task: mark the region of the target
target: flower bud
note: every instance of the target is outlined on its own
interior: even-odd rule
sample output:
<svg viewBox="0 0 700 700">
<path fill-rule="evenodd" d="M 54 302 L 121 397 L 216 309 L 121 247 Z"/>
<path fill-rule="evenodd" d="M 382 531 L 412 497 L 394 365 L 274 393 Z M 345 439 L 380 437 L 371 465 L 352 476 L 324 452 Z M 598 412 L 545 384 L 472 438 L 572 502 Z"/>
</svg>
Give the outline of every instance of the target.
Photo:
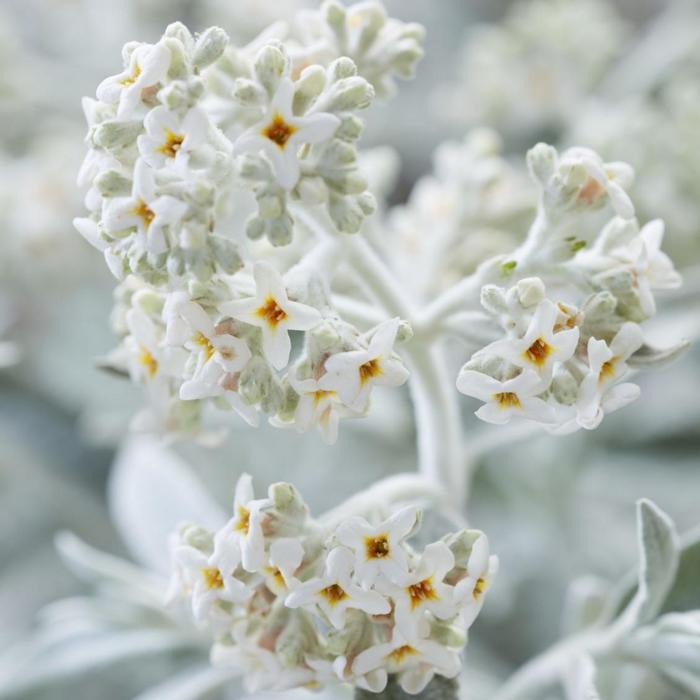
<svg viewBox="0 0 700 700">
<path fill-rule="evenodd" d="M 214 26 L 209 28 L 199 36 L 195 48 L 193 59 L 193 67 L 199 71 L 213 63 L 220 58 L 229 42 L 229 38 L 226 32 L 219 27 Z"/>
<path fill-rule="evenodd" d="M 531 307 L 536 305 L 545 298 L 546 294 L 545 290 L 545 286 L 542 279 L 535 277 L 525 278 L 519 281 L 516 286 L 519 299 L 523 307 Z"/>
</svg>

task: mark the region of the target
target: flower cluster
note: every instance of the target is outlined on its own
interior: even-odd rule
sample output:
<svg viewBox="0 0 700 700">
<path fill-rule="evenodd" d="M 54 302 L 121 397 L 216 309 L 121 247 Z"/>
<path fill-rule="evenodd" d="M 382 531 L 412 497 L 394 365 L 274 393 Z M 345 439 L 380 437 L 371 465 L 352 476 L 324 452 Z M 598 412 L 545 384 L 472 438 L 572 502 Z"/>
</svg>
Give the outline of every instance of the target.
<svg viewBox="0 0 700 700">
<path fill-rule="evenodd" d="M 488 539 L 481 531 L 465 530 L 428 545 L 419 553 L 406 541 L 420 526 L 420 511 L 409 505 L 382 522 L 371 523 L 358 515 L 336 523 L 310 519 L 306 505 L 293 487 L 282 483 L 271 485 L 266 498 L 255 499 L 249 475 L 243 475 L 237 484 L 232 519 L 215 533 L 196 525 L 184 525 L 173 539 L 174 574 L 170 594 L 171 602 L 185 600 L 198 624 L 210 632 L 214 641 L 211 656 L 214 665 L 236 669 L 243 675 L 250 691 L 346 683 L 375 692 L 383 691 L 390 674 L 395 674 L 406 693 L 419 693 L 436 674 L 451 678 L 461 669 L 459 653 L 466 640 L 466 632 L 479 613 L 497 566 L 497 558 L 489 555 Z"/>
<path fill-rule="evenodd" d="M 461 392 L 485 402 L 476 415 L 488 422 L 505 423 L 516 417 L 543 423 L 555 432 L 569 432 L 579 428 L 594 429 L 606 414 L 627 404 L 640 394 L 637 385 L 622 382 L 639 353 L 646 359 L 655 354 L 645 345 L 640 323 L 655 314 L 654 290 L 678 287 L 681 278 L 661 248 L 664 229 L 662 221 L 652 221 L 639 229 L 631 202 L 625 190 L 633 177 L 629 165 L 603 162 L 594 152 L 576 147 L 559 156 L 554 149 L 540 144 L 529 153 L 530 169 L 541 190 L 540 211 L 528 238 L 509 261 L 501 262 L 501 274 L 516 277 L 508 289 L 490 283 L 481 287 L 481 303 L 505 331 L 505 335 L 476 352 L 461 371 L 456 385 Z M 607 208 L 615 215 L 601 227 L 600 218 Z"/>
<path fill-rule="evenodd" d="M 392 74 L 407 76 L 420 55 L 418 30 L 412 30 L 412 59 L 407 58 L 407 31 L 374 4 L 346 10 L 329 2 L 311 17 L 316 28 L 332 24 L 335 38 L 308 46 L 299 38 L 268 32 L 243 48 L 233 46 L 224 31 L 214 26 L 195 38 L 181 23 L 171 24 L 156 44 L 131 42 L 123 48 L 124 70 L 99 84 L 96 99 L 84 99 L 89 149 L 78 180 L 89 187 L 85 202 L 90 216 L 74 220 L 79 233 L 104 253 L 109 268 L 120 281 L 113 324 L 123 341 L 108 363 L 147 387 L 151 407 L 136 420 L 140 427 L 173 433 L 197 431 L 204 403 L 237 411 L 250 425 L 258 424 L 260 411 L 270 415 L 274 424 L 305 431 L 318 425 L 327 441 L 334 442 L 339 418 L 365 415 L 373 385 L 402 385 L 408 374 L 393 350 L 394 343 L 409 336 L 408 326 L 391 317 L 361 331 L 338 317 L 327 293 L 334 266 L 305 228 L 300 232 L 295 211 L 323 215 L 322 236 L 357 231 L 376 205 L 357 163 L 356 143 L 363 125 L 354 112 L 370 104 L 375 90 L 349 56 L 337 53 L 343 47 L 366 63 L 373 83 L 390 84 Z M 304 334 L 303 349 L 292 361 L 292 332 Z M 339 13 L 352 25 L 342 42 Z M 269 244 L 286 247 L 285 254 L 274 253 Z"/>
</svg>

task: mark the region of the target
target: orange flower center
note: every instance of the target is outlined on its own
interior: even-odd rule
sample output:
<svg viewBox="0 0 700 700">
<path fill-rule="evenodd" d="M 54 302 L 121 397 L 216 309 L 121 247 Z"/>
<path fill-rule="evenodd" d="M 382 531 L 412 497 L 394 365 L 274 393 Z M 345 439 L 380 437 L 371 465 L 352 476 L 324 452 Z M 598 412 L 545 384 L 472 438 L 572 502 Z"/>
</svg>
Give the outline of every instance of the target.
<svg viewBox="0 0 700 700">
<path fill-rule="evenodd" d="M 382 370 L 378 357 L 363 364 L 359 367 L 359 372 L 361 384 L 364 384 L 371 379 L 381 375 L 382 374 Z"/>
<path fill-rule="evenodd" d="M 617 358 L 613 358 L 603 364 L 600 370 L 599 377 L 599 382 L 603 382 L 608 379 L 612 378 L 614 376 L 617 362 Z"/>
<path fill-rule="evenodd" d="M 410 586 L 407 589 L 410 597 L 412 610 L 414 609 L 426 601 L 439 599 L 437 593 L 432 585 L 432 579 L 428 578 Z"/>
<path fill-rule="evenodd" d="M 319 592 L 331 606 L 333 606 L 349 597 L 340 585 L 336 584 L 332 584 Z"/>
<path fill-rule="evenodd" d="M 275 328 L 280 323 L 286 319 L 288 315 L 278 304 L 272 296 L 269 296 L 262 305 L 256 310 L 255 314 L 259 317 L 264 319 L 271 327 Z"/>
<path fill-rule="evenodd" d="M 493 395 L 494 400 L 498 403 L 500 407 L 504 409 L 509 408 L 521 408 L 521 403 L 517 394 L 512 392 L 501 392 Z"/>
<path fill-rule="evenodd" d="M 147 229 L 154 219 L 156 215 L 148 206 L 143 200 L 139 200 L 136 206 L 133 211 L 135 215 L 139 216 L 142 220 L 144 227 Z"/>
<path fill-rule="evenodd" d="M 385 558 L 390 555 L 390 547 L 388 541 L 388 535 L 383 534 L 375 537 L 366 537 L 365 540 L 366 554 L 368 559 L 380 559 Z"/>
<path fill-rule="evenodd" d="M 527 360 L 538 366 L 543 365 L 552 351 L 552 347 L 541 338 L 537 338 L 525 352 L 524 355 Z"/>
<path fill-rule="evenodd" d="M 175 158 L 184 140 L 184 136 L 182 135 L 176 134 L 168 129 L 166 129 L 166 142 L 158 148 L 158 151 L 171 158 Z"/>
<path fill-rule="evenodd" d="M 393 650 L 385 658 L 398 664 L 401 664 L 408 657 L 418 654 L 417 650 L 409 645 L 403 645 Z"/>
<path fill-rule="evenodd" d="M 294 134 L 297 129 L 293 126 L 287 123 L 280 114 L 275 114 L 272 120 L 262 131 L 262 135 L 274 142 L 279 147 L 283 150 L 290 137 Z"/>
</svg>

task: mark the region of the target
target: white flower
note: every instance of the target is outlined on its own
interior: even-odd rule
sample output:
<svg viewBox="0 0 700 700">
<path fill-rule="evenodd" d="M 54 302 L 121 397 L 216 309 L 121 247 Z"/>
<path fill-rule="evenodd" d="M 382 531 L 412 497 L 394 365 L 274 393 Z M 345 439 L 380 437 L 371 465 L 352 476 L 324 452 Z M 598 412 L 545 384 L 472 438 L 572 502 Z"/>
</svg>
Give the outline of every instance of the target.
<svg viewBox="0 0 700 700">
<path fill-rule="evenodd" d="M 335 132 L 340 124 L 340 119 L 331 113 L 314 113 L 295 117 L 292 107 L 294 95 L 294 84 L 289 77 L 282 77 L 264 118 L 246 131 L 234 143 L 234 155 L 263 152 L 271 161 L 280 186 L 287 190 L 292 190 L 299 180 L 300 172 L 298 149 L 304 144 L 315 144 L 328 140 Z"/>
<path fill-rule="evenodd" d="M 352 582 L 352 574 L 355 558 L 352 551 L 344 547 L 336 547 L 328 555 L 323 576 L 311 579 L 298 585 L 285 600 L 285 606 L 292 608 L 302 607 L 313 610 L 319 608 L 336 629 L 342 629 L 345 625 L 345 615 L 348 608 L 360 609 L 370 615 L 389 614 L 391 607 L 387 599 L 375 592 L 365 590 Z"/>
<path fill-rule="evenodd" d="M 633 323 L 625 323 L 608 346 L 606 341 L 590 338 L 587 346 L 589 369 L 579 388 L 579 398 L 575 405 L 576 417 L 554 432 L 566 433 L 579 426 L 589 430 L 598 427 L 605 414 L 623 407 L 638 398 L 640 391 L 637 385 L 629 383 L 617 384 L 620 378 L 625 375 L 628 369 L 626 360 L 643 345 L 643 336 L 640 327 Z"/>
<path fill-rule="evenodd" d="M 484 353 L 492 353 L 509 361 L 516 366 L 534 370 L 544 378 L 551 379 L 554 363 L 568 361 L 576 350 L 579 337 L 579 329 L 575 328 L 554 332 L 559 314 L 558 308 L 550 299 L 544 299 L 537 307 L 523 338 L 507 338 L 494 342 L 484 349 Z"/>
<path fill-rule="evenodd" d="M 162 376 L 177 377 L 181 376 L 186 360 L 186 356 L 182 350 L 175 348 L 162 347 L 159 337 L 158 328 L 145 312 L 135 308 L 129 310 L 126 316 L 126 322 L 130 334 L 125 339 L 125 345 L 128 352 L 128 365 L 130 374 L 133 380 L 142 383 L 154 380 Z"/>
<path fill-rule="evenodd" d="M 504 424 L 517 417 L 544 423 L 552 423 L 555 419 L 554 409 L 537 395 L 547 388 L 541 377 L 534 370 L 524 370 L 513 378 L 504 381 L 500 381 L 484 373 L 472 370 L 462 370 L 457 380 L 457 388 L 461 393 L 487 402 L 475 412 L 478 417 L 489 423 Z"/>
<path fill-rule="evenodd" d="M 324 365 L 326 372 L 318 382 L 323 389 L 336 391 L 344 403 L 355 411 L 366 411 L 371 391 L 374 385 L 397 386 L 404 384 L 409 375 L 408 371 L 400 360 L 392 353 L 400 321 L 396 318 L 380 324 L 374 333 L 367 348 L 335 354 L 328 358 Z"/>
<path fill-rule="evenodd" d="M 383 692 L 387 684 L 388 676 L 385 669 L 376 669 L 363 675 L 354 675 L 352 665 L 344 655 L 331 660 L 318 659 L 306 655 L 305 661 L 308 666 L 314 670 L 316 683 L 326 685 L 340 681 L 351 684 L 356 687 L 375 693 Z"/>
<path fill-rule="evenodd" d="M 144 121 L 145 134 L 140 135 L 137 140 L 138 149 L 143 160 L 153 168 L 161 168 L 170 163 L 174 163 L 180 166 L 185 166 L 192 151 L 199 147 L 207 139 L 209 124 L 206 114 L 201 110 L 197 108 L 190 109 L 182 118 L 170 111 L 165 106 L 158 106 L 149 112 Z"/>
<path fill-rule="evenodd" d="M 214 553 L 211 559 L 223 572 L 234 571 L 240 561 L 245 571 L 258 572 L 265 565 L 265 555 L 264 538 L 261 522 L 263 515 L 263 509 L 270 505 L 270 499 L 254 499 L 252 477 L 248 474 L 242 474 L 236 486 L 233 507 L 234 515 L 214 537 Z"/>
<path fill-rule="evenodd" d="M 108 232 L 117 232 L 134 227 L 144 239 L 146 249 L 153 254 L 160 254 L 168 249 L 164 228 L 180 221 L 187 210 L 187 204 L 169 195 L 157 196 L 156 191 L 154 174 L 143 159 L 138 159 L 135 166 L 132 193 L 130 197 L 117 197 L 106 200 L 103 213 L 103 225 Z"/>
<path fill-rule="evenodd" d="M 464 625 L 468 629 L 473 623 L 483 606 L 485 594 L 490 587 L 498 568 L 498 558 L 490 554 L 488 538 L 483 534 L 474 541 L 466 569 L 466 575 L 456 583 L 454 590 L 454 601 L 461 609 L 461 614 Z"/>
<path fill-rule="evenodd" d="M 314 682 L 314 673 L 312 669 L 299 666 L 285 669 L 276 653 L 267 649 L 240 633 L 234 633 L 235 645 L 229 645 L 218 643 L 213 646 L 210 656 L 210 660 L 213 666 L 223 668 L 230 668 L 238 671 L 243 675 L 245 688 L 250 693 L 255 693 L 261 690 L 285 690 L 310 684 Z"/>
<path fill-rule="evenodd" d="M 380 575 L 392 583 L 403 585 L 408 579 L 408 555 L 403 543 L 417 525 L 418 511 L 413 505 L 404 508 L 377 526 L 372 526 L 363 518 L 359 516 L 351 517 L 338 527 L 335 534 L 338 541 L 355 551 L 355 575 L 365 588 L 371 587 Z"/>
<path fill-rule="evenodd" d="M 141 45 L 133 50 L 129 59 L 128 68 L 122 72 L 106 79 L 98 86 L 96 94 L 98 99 L 109 104 L 118 104 L 117 116 L 121 118 L 130 116 L 141 101 L 143 89 L 154 87 L 165 78 L 170 65 L 171 55 L 169 49 L 163 44 L 159 43 L 154 45 Z"/>
<path fill-rule="evenodd" d="M 582 165 L 589 176 L 580 189 L 577 198 L 580 203 L 591 206 L 596 206 L 602 196 L 607 195 L 615 212 L 624 219 L 632 219 L 635 215 L 634 206 L 626 190 L 631 185 L 634 178 L 634 171 L 628 164 L 620 162 L 604 163 L 598 154 L 587 148 L 576 147 L 569 149 L 562 154 L 560 163 L 563 170 Z"/>
<path fill-rule="evenodd" d="M 645 314 L 650 317 L 656 313 L 656 306 L 652 290 L 677 288 L 682 282 L 681 276 L 674 268 L 672 261 L 661 249 L 664 233 L 664 223 L 660 220 L 655 220 L 646 224 L 641 230 L 638 237 L 634 238 L 626 247 L 613 251 L 613 257 L 622 262 L 625 267 L 630 266 L 632 271 L 634 283 L 639 295 L 640 304 Z"/>
<path fill-rule="evenodd" d="M 286 595 L 289 590 L 298 583 L 294 575 L 301 564 L 304 557 L 304 548 L 299 540 L 292 538 L 279 538 L 273 542 L 270 548 L 267 565 L 263 570 L 266 585 L 271 592 L 279 596 Z"/>
<path fill-rule="evenodd" d="M 197 355 L 197 366 L 194 374 L 195 380 L 201 375 L 208 376 L 213 384 L 223 373 L 236 373 L 241 371 L 246 365 L 251 357 L 251 353 L 245 341 L 227 333 L 219 333 L 209 315 L 199 304 L 190 301 L 179 306 L 177 310 L 178 315 L 188 323 L 189 336 L 183 345 L 191 352 Z"/>
<path fill-rule="evenodd" d="M 262 332 L 262 345 L 265 355 L 274 368 L 281 369 L 287 365 L 291 348 L 288 330 L 309 330 L 320 322 L 321 316 L 317 309 L 294 301 L 289 300 L 281 275 L 269 263 L 259 262 L 254 265 L 253 274 L 256 285 L 256 294 L 254 298 L 243 299 L 222 303 L 219 308 L 223 313 L 260 328 Z"/>
<path fill-rule="evenodd" d="M 458 653 L 431 640 L 425 639 L 407 641 L 395 627 L 391 641 L 373 646 L 360 653 L 353 663 L 353 672 L 360 675 L 366 674 L 377 669 L 384 669 L 389 673 L 397 673 L 400 686 L 406 693 L 413 694 L 420 693 L 432 679 L 436 673 L 449 678 L 456 677 L 460 671 L 461 665 Z"/>
<path fill-rule="evenodd" d="M 219 602 L 242 603 L 246 602 L 252 593 L 245 584 L 233 575 L 233 571 L 222 571 L 213 561 L 213 557 L 207 557 L 203 552 L 190 546 L 184 545 L 175 549 L 174 554 L 175 559 L 181 568 L 180 575 L 184 581 L 189 581 L 191 586 L 191 594 L 192 608 L 195 619 L 201 622 L 207 619 L 212 612 L 212 607 Z"/>
<path fill-rule="evenodd" d="M 387 587 L 386 591 L 395 602 L 395 618 L 397 626 L 402 635 L 408 639 L 427 636 L 427 623 L 425 611 L 429 611 L 439 619 L 449 619 L 458 612 L 454 603 L 452 587 L 444 583 L 445 576 L 454 568 L 454 556 L 448 546 L 443 542 L 437 542 L 426 546 L 423 554 L 416 568 L 411 574 L 406 584 L 400 587 Z"/>
<path fill-rule="evenodd" d="M 322 388 L 320 382 L 312 378 L 299 380 L 293 372 L 289 376 L 290 385 L 300 396 L 294 416 L 294 422 L 298 432 L 305 432 L 317 426 L 326 443 L 330 445 L 335 444 L 337 439 L 339 422 L 341 417 L 358 415 L 343 404 L 336 391 Z"/>
</svg>

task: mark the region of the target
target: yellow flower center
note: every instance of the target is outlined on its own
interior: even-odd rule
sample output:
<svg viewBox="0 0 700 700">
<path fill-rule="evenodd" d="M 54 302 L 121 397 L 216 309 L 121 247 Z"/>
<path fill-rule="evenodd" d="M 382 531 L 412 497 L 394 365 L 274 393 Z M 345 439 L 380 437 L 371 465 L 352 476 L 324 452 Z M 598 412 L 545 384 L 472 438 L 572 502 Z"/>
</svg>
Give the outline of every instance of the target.
<svg viewBox="0 0 700 700">
<path fill-rule="evenodd" d="M 475 584 L 473 592 L 473 596 L 474 600 L 478 601 L 481 596 L 482 596 L 486 589 L 487 583 L 484 578 L 480 577 Z"/>
<path fill-rule="evenodd" d="M 242 506 L 238 506 L 238 515 L 236 521 L 234 525 L 234 530 L 247 534 L 249 530 L 250 522 L 250 514 L 249 510 Z"/>
<path fill-rule="evenodd" d="M 414 609 L 426 601 L 435 600 L 439 597 L 432 585 L 432 578 L 428 578 L 424 580 L 409 586 L 406 589 L 410 597 L 412 609 Z"/>
<path fill-rule="evenodd" d="M 392 661 L 397 664 L 401 664 L 408 657 L 418 654 L 418 651 L 409 645 L 402 645 L 391 652 L 385 657 L 387 660 Z"/>
<path fill-rule="evenodd" d="M 145 229 L 147 229 L 150 225 L 154 219 L 156 215 L 148 206 L 143 200 L 139 200 L 133 211 L 133 213 L 141 218 Z"/>
<path fill-rule="evenodd" d="M 122 86 L 127 87 L 134 84 L 141 74 L 141 69 L 138 63 L 136 63 L 132 72 L 129 76 L 119 81 Z"/>
<path fill-rule="evenodd" d="M 267 567 L 266 570 L 267 572 L 273 580 L 276 586 L 281 589 L 286 590 L 287 586 L 283 575 L 279 569 L 274 567 Z"/>
<path fill-rule="evenodd" d="M 274 142 L 280 149 L 284 149 L 290 137 L 294 134 L 297 128 L 287 123 L 280 114 L 275 114 L 272 120 L 262 131 L 262 135 Z"/>
<path fill-rule="evenodd" d="M 521 408 L 521 403 L 517 394 L 512 392 L 501 392 L 493 395 L 494 400 L 498 403 L 500 407 L 504 409 L 511 408 Z"/>
<path fill-rule="evenodd" d="M 348 597 L 347 593 L 343 589 L 342 587 L 337 584 L 332 584 L 318 592 L 326 599 L 329 605 L 334 606 Z"/>
<path fill-rule="evenodd" d="M 141 355 L 140 353 L 139 360 L 140 364 L 146 368 L 148 373 L 151 378 L 154 377 L 158 370 L 159 365 L 158 362 L 150 352 L 146 348 L 142 348 Z"/>
<path fill-rule="evenodd" d="M 276 300 L 270 295 L 259 308 L 255 311 L 255 315 L 263 319 L 273 328 L 286 319 L 288 315 L 278 304 Z"/>
<path fill-rule="evenodd" d="M 613 357 L 602 365 L 599 374 L 599 382 L 603 382 L 613 377 L 616 370 L 617 358 Z"/>
<path fill-rule="evenodd" d="M 325 399 L 330 397 L 335 396 L 336 392 L 328 390 L 317 390 L 312 393 L 314 403 L 317 405 Z"/>
<path fill-rule="evenodd" d="M 211 568 L 207 567 L 201 569 L 202 576 L 208 589 L 221 589 L 224 585 L 221 573 L 218 568 Z"/>
<path fill-rule="evenodd" d="M 530 362 L 538 366 L 542 366 L 552 352 L 552 347 L 545 341 L 541 338 L 537 338 L 524 353 L 524 357 Z"/>
<path fill-rule="evenodd" d="M 390 548 L 387 533 L 373 537 L 365 537 L 365 544 L 367 559 L 380 559 L 388 557 L 390 554 Z"/>
<path fill-rule="evenodd" d="M 211 359 L 215 351 L 210 339 L 200 332 L 199 332 L 193 337 L 193 342 L 203 348 L 205 355 L 207 360 Z"/>
<path fill-rule="evenodd" d="M 383 371 L 379 361 L 380 358 L 375 358 L 363 364 L 359 368 L 360 381 L 363 385 L 368 381 L 381 375 Z"/>
<path fill-rule="evenodd" d="M 166 156 L 171 158 L 175 158 L 185 138 L 184 135 L 176 134 L 168 129 L 166 129 L 166 139 L 164 144 L 160 146 L 157 150 Z"/>
</svg>

